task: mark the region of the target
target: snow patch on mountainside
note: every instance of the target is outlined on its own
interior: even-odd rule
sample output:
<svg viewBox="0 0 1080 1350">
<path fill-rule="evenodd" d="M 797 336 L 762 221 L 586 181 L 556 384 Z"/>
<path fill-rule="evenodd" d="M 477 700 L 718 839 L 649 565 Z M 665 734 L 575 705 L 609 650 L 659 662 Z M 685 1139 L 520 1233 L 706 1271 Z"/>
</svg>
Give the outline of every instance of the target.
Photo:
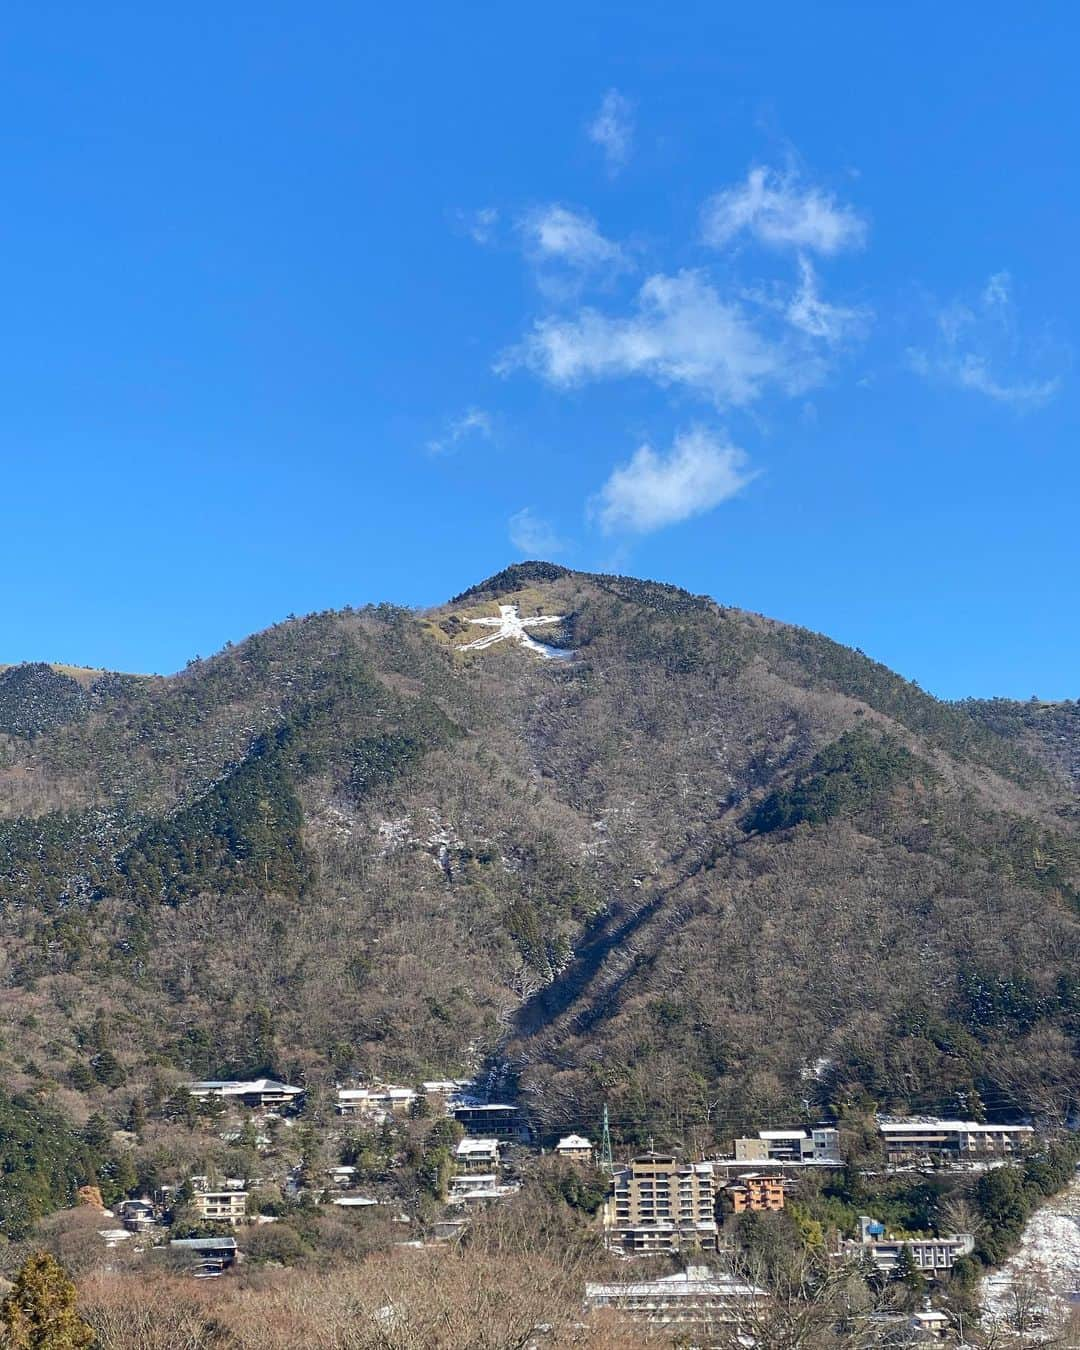
<svg viewBox="0 0 1080 1350">
<path fill-rule="evenodd" d="M 522 618 L 518 604 L 501 604 L 499 608 L 499 617 L 470 618 L 468 622 L 475 625 L 491 628 L 495 631 L 460 647 L 459 651 L 481 650 L 505 641 L 514 641 L 547 659 L 568 660 L 573 658 L 573 652 L 553 647 L 539 641 L 532 637 L 527 628 L 557 625 L 565 621 L 566 615 L 535 615 Z"/>
<path fill-rule="evenodd" d="M 986 1277 L 982 1284 L 982 1303 L 989 1320 L 1006 1324 L 1015 1317 L 1018 1307 L 1033 1299 L 1051 1315 L 1063 1315 L 1070 1306 L 1069 1294 L 1080 1288 L 1080 1181 L 1079 1177 L 1063 1192 L 1037 1211 L 1026 1225 L 1019 1248 L 1000 1269 Z"/>
</svg>

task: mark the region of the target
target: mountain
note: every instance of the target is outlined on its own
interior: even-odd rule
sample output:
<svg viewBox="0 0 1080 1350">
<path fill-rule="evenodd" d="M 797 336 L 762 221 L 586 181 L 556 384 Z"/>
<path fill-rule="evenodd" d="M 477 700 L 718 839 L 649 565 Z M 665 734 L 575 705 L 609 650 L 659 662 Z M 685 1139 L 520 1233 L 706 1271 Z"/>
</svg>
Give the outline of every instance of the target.
<svg viewBox="0 0 1080 1350">
<path fill-rule="evenodd" d="M 430 612 L 377 605 L 289 620 L 167 678 L 72 673 L 39 664 L 0 670 L 0 991 L 6 1015 L 0 1062 L 9 1090 L 41 1094 L 76 1121 L 95 1111 L 119 1120 L 134 1095 L 153 1102 L 184 1076 L 275 1073 L 319 1091 L 362 1073 L 412 1079 L 481 1072 L 497 1094 L 516 1093 L 544 1129 L 593 1124 L 605 1102 L 624 1138 L 679 1137 L 691 1126 L 722 1137 L 738 1127 L 874 1102 L 885 1108 L 1069 1114 L 1080 1090 L 1080 867 L 1075 704 L 942 703 L 863 655 L 815 634 L 656 583 L 531 563 L 513 566 Z M 500 605 L 525 621 L 532 649 L 498 627 Z"/>
</svg>

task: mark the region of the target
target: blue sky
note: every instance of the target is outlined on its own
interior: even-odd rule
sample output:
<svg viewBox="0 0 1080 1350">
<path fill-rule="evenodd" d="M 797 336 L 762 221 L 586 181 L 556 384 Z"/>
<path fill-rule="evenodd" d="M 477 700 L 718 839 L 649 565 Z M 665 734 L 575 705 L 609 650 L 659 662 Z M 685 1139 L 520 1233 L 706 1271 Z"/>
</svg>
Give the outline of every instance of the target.
<svg viewBox="0 0 1080 1350">
<path fill-rule="evenodd" d="M 0 549 L 0 661 L 41 659 L 167 672 L 290 613 L 379 599 L 430 605 L 524 555 L 665 579 L 856 644 L 937 694 L 1078 697 L 1078 205 L 1075 6 L 795 4 L 300 5 L 55 5 L 8 6 L 0 46 L 0 296 L 0 454 L 5 492 Z"/>
</svg>

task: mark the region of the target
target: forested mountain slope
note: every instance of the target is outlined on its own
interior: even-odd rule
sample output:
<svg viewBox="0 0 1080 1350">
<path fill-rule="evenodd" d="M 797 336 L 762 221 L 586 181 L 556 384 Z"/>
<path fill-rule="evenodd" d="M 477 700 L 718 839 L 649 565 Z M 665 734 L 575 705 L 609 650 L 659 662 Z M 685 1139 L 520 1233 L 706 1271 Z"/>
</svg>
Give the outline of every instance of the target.
<svg viewBox="0 0 1080 1350">
<path fill-rule="evenodd" d="M 1019 718 L 937 701 L 864 656 L 820 637 L 657 584 L 524 563 L 425 614 L 378 606 L 287 621 L 173 677 L 69 679 L 44 666 L 0 672 L 0 995 L 4 1081 L 81 1121 L 92 1110 L 118 1120 L 136 1095 L 152 1104 L 184 1076 L 273 1072 L 318 1089 L 365 1072 L 412 1079 L 481 1070 L 549 1127 L 594 1121 L 604 1101 L 627 1137 L 710 1131 L 870 1100 L 887 1107 L 1068 1113 L 1080 1092 L 1080 853 L 1071 766 Z M 467 652 L 502 603 L 563 619 L 536 634 L 570 658 L 550 661 L 510 640 Z"/>
<path fill-rule="evenodd" d="M 1057 770 L 1069 776 L 1076 783 L 1080 783 L 1080 700 L 1049 702 L 1034 697 L 1026 702 L 997 698 L 985 700 L 965 700 L 962 708 L 992 730 L 1024 745 L 1035 757 L 1044 759 Z"/>
</svg>

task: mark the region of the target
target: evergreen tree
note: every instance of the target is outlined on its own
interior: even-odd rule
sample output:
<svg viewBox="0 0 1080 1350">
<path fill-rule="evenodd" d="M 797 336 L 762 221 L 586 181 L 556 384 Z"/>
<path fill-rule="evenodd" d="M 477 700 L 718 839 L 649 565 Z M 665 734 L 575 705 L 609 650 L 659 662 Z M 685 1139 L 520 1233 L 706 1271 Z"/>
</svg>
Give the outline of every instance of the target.
<svg viewBox="0 0 1080 1350">
<path fill-rule="evenodd" d="M 999 1264 L 1008 1254 L 1013 1244 L 1018 1240 L 1031 1207 L 1019 1170 L 1013 1167 L 1001 1167 L 982 1175 L 976 1186 L 976 1199 L 985 1227 L 980 1239 L 979 1254 L 987 1264 Z"/>
<path fill-rule="evenodd" d="M 142 1099 L 133 1096 L 125 1124 L 127 1131 L 141 1137 L 145 1129 L 146 1121 L 146 1111 Z"/>
<path fill-rule="evenodd" d="M 903 1245 L 900 1250 L 895 1271 L 895 1278 L 902 1283 L 915 1294 L 921 1294 L 925 1287 L 925 1280 L 916 1262 L 909 1246 Z"/>
<path fill-rule="evenodd" d="M 82 1061 L 75 1061 L 68 1070 L 68 1078 L 70 1086 L 77 1091 L 84 1092 L 91 1090 L 96 1082 L 95 1077 L 90 1068 Z"/>
<path fill-rule="evenodd" d="M 95 1112 L 87 1120 L 82 1130 L 82 1138 L 89 1147 L 96 1152 L 102 1150 L 109 1141 L 111 1133 L 110 1124 L 101 1113 Z"/>
<path fill-rule="evenodd" d="M 126 1076 L 123 1068 L 111 1050 L 104 1048 L 91 1059 L 92 1072 L 99 1083 L 109 1088 L 115 1088 L 123 1083 Z"/>
<path fill-rule="evenodd" d="M 107 1186 L 108 1202 L 113 1204 L 131 1194 L 138 1187 L 138 1175 L 131 1152 L 127 1149 L 121 1149 L 112 1154 L 102 1170 L 101 1181 Z"/>
<path fill-rule="evenodd" d="M 11 1350 L 80 1350 L 91 1345 L 94 1339 L 94 1331 L 77 1315 L 75 1286 L 57 1261 L 49 1253 L 39 1252 L 29 1257 L 20 1269 L 13 1286 L 0 1307 L 0 1328 L 3 1332 L 3 1345 Z"/>
</svg>

